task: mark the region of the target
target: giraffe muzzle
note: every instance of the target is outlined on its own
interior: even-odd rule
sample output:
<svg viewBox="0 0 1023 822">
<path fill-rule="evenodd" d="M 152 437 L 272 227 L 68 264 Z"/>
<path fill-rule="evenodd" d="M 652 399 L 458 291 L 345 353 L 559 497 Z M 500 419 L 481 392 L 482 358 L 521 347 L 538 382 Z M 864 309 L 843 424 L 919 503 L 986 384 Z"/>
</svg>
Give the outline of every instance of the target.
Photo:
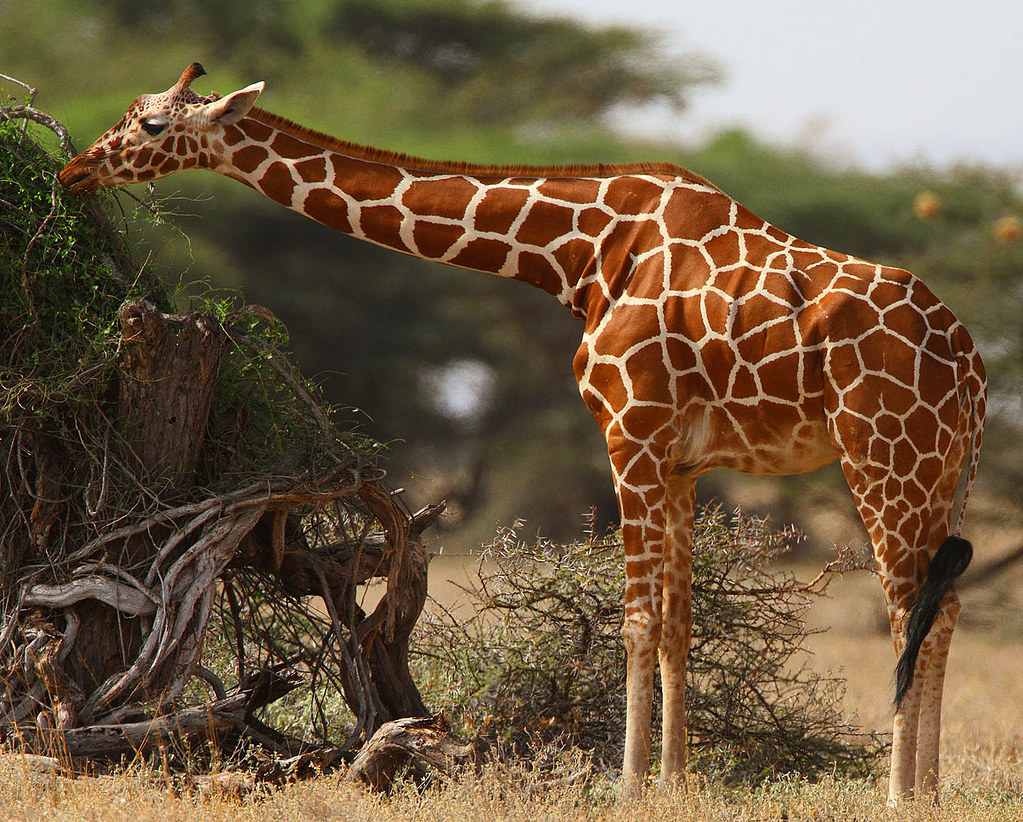
<svg viewBox="0 0 1023 822">
<path fill-rule="evenodd" d="M 61 185 L 73 194 L 81 196 L 91 195 L 100 187 L 98 179 L 94 176 L 94 166 L 86 155 L 80 154 L 68 163 L 58 174 L 58 179 Z"/>
</svg>

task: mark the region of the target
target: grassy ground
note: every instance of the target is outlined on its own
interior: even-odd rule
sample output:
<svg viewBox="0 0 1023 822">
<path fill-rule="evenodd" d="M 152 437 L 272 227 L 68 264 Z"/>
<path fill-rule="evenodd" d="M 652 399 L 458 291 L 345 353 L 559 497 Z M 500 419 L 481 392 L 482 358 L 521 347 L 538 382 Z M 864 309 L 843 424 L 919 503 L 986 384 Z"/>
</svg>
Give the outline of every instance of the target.
<svg viewBox="0 0 1023 822">
<path fill-rule="evenodd" d="M 589 788 L 546 788 L 528 774 L 492 772 L 419 794 L 407 790 L 388 799 L 366 795 L 333 775 L 243 798 L 179 794 L 151 773 L 131 773 L 114 778 L 73 780 L 34 773 L 13 756 L 0 763 L 0 819 L 173 821 L 178 820 L 324 820 L 438 822 L 449 820 L 604 820 L 650 822 L 662 819 L 740 822 L 744 820 L 951 820 L 958 822 L 1017 822 L 1023 818 L 1023 644 L 1017 634 L 966 625 L 954 638 L 946 690 L 942 750 L 943 806 L 911 803 L 893 811 L 886 808 L 884 782 L 825 781 L 815 784 L 788 782 L 754 790 L 702 783 L 694 776 L 688 793 L 652 791 L 641 802 L 617 803 L 611 784 L 599 783 Z M 849 679 L 844 706 L 865 728 L 889 729 L 893 650 L 883 630 L 877 582 L 866 574 L 854 574 L 839 583 L 832 598 L 814 609 L 810 621 L 832 629 L 812 639 L 813 665 L 842 672 Z"/>
</svg>

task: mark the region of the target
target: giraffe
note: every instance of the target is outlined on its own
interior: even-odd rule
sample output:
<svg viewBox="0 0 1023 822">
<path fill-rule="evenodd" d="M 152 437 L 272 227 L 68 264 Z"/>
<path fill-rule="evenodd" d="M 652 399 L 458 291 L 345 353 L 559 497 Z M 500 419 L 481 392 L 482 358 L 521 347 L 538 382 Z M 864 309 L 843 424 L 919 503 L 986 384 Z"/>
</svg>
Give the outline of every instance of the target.
<svg viewBox="0 0 1023 822">
<path fill-rule="evenodd" d="M 414 256 L 519 280 L 548 291 L 584 323 L 573 364 L 581 396 L 605 436 L 620 513 L 627 583 L 622 634 L 627 653 L 627 717 L 622 789 L 627 796 L 643 791 L 649 769 L 652 696 L 657 665 L 662 679 L 661 773 L 664 784 L 680 779 L 686 769 L 685 672 L 691 629 L 692 536 L 696 479 L 715 466 L 761 475 L 793 475 L 839 461 L 872 544 L 899 661 L 889 799 L 937 794 L 940 711 L 946 658 L 960 608 L 953 582 L 972 556 L 972 546 L 958 535 L 977 467 L 986 400 L 983 363 L 966 329 L 923 283 L 908 273 L 806 243 L 763 221 L 699 175 L 669 164 L 508 167 L 429 161 L 338 140 L 253 106 L 265 85 L 258 82 L 226 96 L 197 94 L 190 86 L 205 71 L 197 62 L 165 93 L 138 97 L 121 120 L 62 170 L 59 181 L 75 193 L 153 179 L 187 168 L 205 168 L 238 180 L 288 208 L 357 238 Z"/>
</svg>

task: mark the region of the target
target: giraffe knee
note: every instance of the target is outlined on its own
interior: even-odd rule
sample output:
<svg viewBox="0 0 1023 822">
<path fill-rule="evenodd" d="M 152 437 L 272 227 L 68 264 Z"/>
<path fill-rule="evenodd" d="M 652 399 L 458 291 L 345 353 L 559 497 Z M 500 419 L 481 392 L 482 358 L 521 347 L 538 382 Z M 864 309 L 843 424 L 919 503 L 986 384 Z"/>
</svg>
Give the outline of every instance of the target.
<svg viewBox="0 0 1023 822">
<path fill-rule="evenodd" d="M 661 620 L 652 614 L 643 612 L 636 612 L 625 616 L 621 631 L 628 656 L 630 660 L 653 652 L 661 642 Z"/>
</svg>

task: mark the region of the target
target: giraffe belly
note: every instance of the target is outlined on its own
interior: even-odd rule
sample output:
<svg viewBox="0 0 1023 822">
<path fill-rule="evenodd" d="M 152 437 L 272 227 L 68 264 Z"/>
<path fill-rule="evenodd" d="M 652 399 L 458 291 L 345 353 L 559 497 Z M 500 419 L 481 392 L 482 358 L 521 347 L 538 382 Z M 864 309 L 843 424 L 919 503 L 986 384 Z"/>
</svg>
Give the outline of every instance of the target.
<svg viewBox="0 0 1023 822">
<path fill-rule="evenodd" d="M 749 407 L 738 409 L 729 404 L 703 405 L 699 410 L 689 409 L 682 414 L 676 442 L 671 452 L 674 472 L 700 474 L 720 466 L 748 474 L 766 476 L 782 476 L 809 472 L 835 461 L 839 457 L 829 435 L 824 419 L 814 420 L 795 408 L 788 415 L 775 408 L 751 411 Z"/>
</svg>

